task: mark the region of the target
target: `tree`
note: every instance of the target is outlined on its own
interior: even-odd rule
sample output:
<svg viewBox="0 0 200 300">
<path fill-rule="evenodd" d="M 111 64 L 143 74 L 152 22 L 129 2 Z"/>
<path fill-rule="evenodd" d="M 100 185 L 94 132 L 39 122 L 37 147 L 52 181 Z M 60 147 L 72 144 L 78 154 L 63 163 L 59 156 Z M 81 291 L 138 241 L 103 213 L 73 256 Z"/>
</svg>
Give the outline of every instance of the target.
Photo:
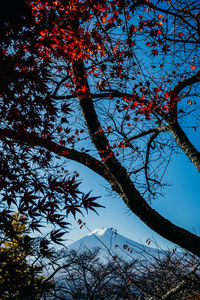
<svg viewBox="0 0 200 300">
<path fill-rule="evenodd" d="M 55 280 L 56 285 L 55 286 L 54 296 L 63 299 L 136 299 L 136 290 L 128 285 L 125 270 L 121 270 L 117 264 L 113 261 L 107 262 L 103 262 L 98 258 L 99 249 L 88 250 L 88 249 L 83 252 L 79 253 L 72 251 L 68 253 L 63 253 L 63 262 L 68 263 L 68 267 L 62 268 L 62 272 L 58 273 L 57 277 Z M 127 273 L 130 272 L 132 264 L 126 265 L 126 269 Z"/>
<path fill-rule="evenodd" d="M 15 233 L 12 239 L 8 239 L 6 234 L 1 237 L 0 256 L 0 291 L 2 299 L 38 299 L 46 292 L 53 288 L 54 282 L 49 280 L 45 280 L 45 276 L 40 275 L 43 267 L 35 265 L 33 261 L 29 258 L 35 254 L 31 246 L 31 240 L 32 239 L 28 238 L 26 227 L 26 218 L 22 215 L 18 214 L 14 214 L 12 217 L 12 228 Z M 39 257 L 34 257 L 34 260 L 37 261 Z"/>
<path fill-rule="evenodd" d="M 172 153 L 181 150 L 199 172 L 200 170 L 200 155 L 198 150 L 192 143 L 183 127 L 186 121 L 191 123 L 191 130 L 198 135 L 198 102 L 200 74 L 198 69 L 199 57 L 199 1 L 182 1 L 164 0 L 151 1 L 143 0 L 95 1 L 91 0 L 79 1 L 26 1 L 33 13 L 25 15 L 17 25 L 10 21 L 4 22 L 6 30 L 0 46 L 1 82 L 0 88 L 2 121 L 0 130 L 2 167 L 0 181 L 2 200 L 1 225 L 3 229 L 9 221 L 9 207 L 16 207 L 21 213 L 29 215 L 31 229 L 39 229 L 41 217 L 61 228 L 69 227 L 64 215 L 81 213 L 82 209 L 93 210 L 100 205 L 94 200 L 98 198 L 80 192 L 76 180 L 79 174 L 75 171 L 72 177 L 67 176 L 64 159 L 78 162 L 103 177 L 123 200 L 129 209 L 135 214 L 148 226 L 162 236 L 200 257 L 200 237 L 170 222 L 153 209 L 150 204 L 154 197 L 159 196 L 159 190 L 163 183 L 163 176 Z M 60 243 L 63 232 L 56 229 L 50 236 Z M 64 209 L 67 214 L 61 214 Z"/>
<path fill-rule="evenodd" d="M 144 257 L 139 259 L 133 257 L 126 260 L 119 257 L 113 259 L 112 255 L 106 258 L 100 254 L 101 248 L 96 249 L 79 249 L 79 251 L 74 251 L 66 252 L 66 249 L 60 256 L 60 271 L 55 279 L 55 289 L 51 296 L 60 299 L 98 299 L 121 299 L 166 300 L 198 299 L 200 291 L 199 284 L 200 277 L 199 270 L 199 259 L 179 252 L 178 254 L 162 251 L 155 257 L 144 252 Z"/>
</svg>

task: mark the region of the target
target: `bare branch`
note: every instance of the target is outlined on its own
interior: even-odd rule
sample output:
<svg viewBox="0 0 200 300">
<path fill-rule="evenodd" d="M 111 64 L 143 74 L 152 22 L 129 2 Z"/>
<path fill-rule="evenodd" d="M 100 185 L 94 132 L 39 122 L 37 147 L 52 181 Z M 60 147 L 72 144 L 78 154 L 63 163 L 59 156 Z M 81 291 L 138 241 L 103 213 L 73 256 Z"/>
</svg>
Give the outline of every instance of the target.
<svg viewBox="0 0 200 300">
<path fill-rule="evenodd" d="M 195 83 L 200 82 L 200 70 L 193 76 L 191 76 L 191 77 L 184 80 L 178 83 L 174 89 L 172 91 L 172 97 L 177 97 L 182 90 L 187 87 L 190 86 Z"/>
<path fill-rule="evenodd" d="M 178 122 L 173 122 L 169 124 L 169 130 L 173 135 L 177 144 L 187 156 L 199 172 L 200 172 L 200 153 L 194 146 L 190 141 L 182 129 Z"/>
<path fill-rule="evenodd" d="M 43 138 L 34 133 L 20 132 L 21 133 L 6 129 L 2 129 L 4 130 L 0 130 L 0 139 L 5 140 L 3 139 L 8 138 L 16 141 L 20 144 L 21 143 L 25 143 L 30 146 L 32 147 L 39 146 L 43 147 L 53 153 L 58 154 L 63 157 L 73 160 L 89 168 L 101 176 L 105 177 L 108 172 L 108 171 L 102 162 L 94 158 L 87 153 L 77 151 L 60 145 L 54 142 L 48 138 Z"/>
<path fill-rule="evenodd" d="M 150 152 L 151 144 L 158 135 L 158 132 L 154 132 L 151 136 L 147 144 L 146 158 L 145 161 L 145 176 L 147 184 L 148 190 L 154 197 L 155 193 L 152 192 L 150 186 L 149 182 L 148 169 L 148 164 Z"/>
<path fill-rule="evenodd" d="M 127 141 L 131 141 L 139 138 L 150 134 L 153 133 L 157 133 L 161 132 L 168 131 L 168 130 L 167 126 L 163 126 L 161 127 L 153 128 L 146 131 L 144 131 L 134 136 L 127 139 L 125 140 Z"/>
</svg>

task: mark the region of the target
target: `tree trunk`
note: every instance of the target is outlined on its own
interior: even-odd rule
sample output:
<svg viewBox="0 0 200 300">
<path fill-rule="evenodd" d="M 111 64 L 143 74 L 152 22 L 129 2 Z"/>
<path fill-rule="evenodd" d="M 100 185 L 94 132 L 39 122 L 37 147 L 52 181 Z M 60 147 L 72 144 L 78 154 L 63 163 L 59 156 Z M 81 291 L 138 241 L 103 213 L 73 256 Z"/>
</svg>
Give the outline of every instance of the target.
<svg viewBox="0 0 200 300">
<path fill-rule="evenodd" d="M 179 122 L 174 122 L 176 123 L 169 124 L 169 130 L 173 135 L 177 144 L 182 150 L 185 154 L 190 160 L 199 172 L 200 172 L 200 152 L 193 146 L 179 124 L 177 123 Z"/>
<path fill-rule="evenodd" d="M 91 139 L 97 149 L 102 160 L 110 173 L 110 176 L 107 176 L 107 181 L 110 183 L 113 190 L 117 191 L 131 211 L 135 214 L 149 227 L 163 237 L 185 249 L 200 257 L 200 237 L 186 230 L 175 225 L 163 217 L 153 209 L 149 205 L 135 187 L 125 169 L 116 158 L 109 144 L 109 142 L 102 129 L 94 107 L 87 79 L 84 68 L 83 60 L 78 60 L 71 64 L 74 76 L 74 84 L 80 104 Z M 81 91 L 84 86 L 84 92 Z"/>
</svg>

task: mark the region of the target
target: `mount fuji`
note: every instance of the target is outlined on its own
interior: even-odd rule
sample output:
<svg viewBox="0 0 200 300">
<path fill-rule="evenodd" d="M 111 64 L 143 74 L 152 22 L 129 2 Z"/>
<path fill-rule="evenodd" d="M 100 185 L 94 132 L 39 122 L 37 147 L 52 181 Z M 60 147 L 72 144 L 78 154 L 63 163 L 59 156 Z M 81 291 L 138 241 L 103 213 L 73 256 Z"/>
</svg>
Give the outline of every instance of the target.
<svg viewBox="0 0 200 300">
<path fill-rule="evenodd" d="M 55 272 L 54 280 L 59 287 L 57 291 L 58 295 L 64 299 L 73 299 L 68 294 L 64 295 L 62 291 L 67 291 L 74 287 L 74 280 L 75 280 L 78 287 L 81 283 L 82 277 L 80 277 L 81 266 L 81 262 L 84 262 L 81 267 L 85 266 L 88 273 L 88 281 L 92 278 L 89 271 L 92 263 L 95 268 L 95 261 L 103 264 L 100 266 L 108 265 L 115 261 L 119 266 L 126 267 L 129 262 L 133 264 L 139 262 L 136 266 L 145 266 L 150 262 L 150 265 L 155 263 L 157 259 L 161 260 L 167 256 L 168 252 L 161 249 L 149 247 L 150 240 L 147 240 L 147 246 L 134 241 L 118 233 L 115 229 L 109 228 L 105 228 L 101 229 L 96 229 L 92 231 L 84 237 L 58 250 L 58 258 L 56 261 L 56 265 L 52 267 L 52 265 L 47 266 L 46 271 L 48 276 Z M 91 263 L 87 259 L 87 254 L 89 258 L 95 258 Z M 50 296 L 46 299 L 51 300 L 56 299 Z M 140 273 L 140 267 L 138 268 L 138 277 Z M 137 274 L 137 268 L 133 270 Z M 70 273 L 70 277 L 66 280 L 66 278 Z M 55 271 L 58 266 L 58 272 Z M 93 250 L 99 250 L 94 252 Z M 85 297 L 80 299 L 86 299 Z M 73 285 L 71 288 L 70 284 Z"/>
<path fill-rule="evenodd" d="M 126 260 L 133 259 L 145 259 L 148 257 L 158 257 L 158 255 L 161 257 L 166 254 L 166 251 L 140 244 L 116 232 L 116 230 L 111 228 L 106 228 L 102 229 L 96 229 L 94 230 L 86 236 L 77 241 L 76 241 L 68 246 L 68 250 L 74 250 L 80 252 L 87 250 L 91 250 L 96 248 L 100 248 L 100 257 L 104 259 L 108 258 L 111 256 L 116 256 Z M 146 242 L 150 244 L 149 240 Z"/>
</svg>

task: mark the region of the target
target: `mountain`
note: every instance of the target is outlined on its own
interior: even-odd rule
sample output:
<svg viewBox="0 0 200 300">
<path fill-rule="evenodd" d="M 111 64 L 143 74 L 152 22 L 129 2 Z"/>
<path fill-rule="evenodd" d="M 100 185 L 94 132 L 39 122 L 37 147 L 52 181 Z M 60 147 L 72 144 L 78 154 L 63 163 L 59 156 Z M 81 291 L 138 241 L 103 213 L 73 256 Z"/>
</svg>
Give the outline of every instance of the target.
<svg viewBox="0 0 200 300">
<path fill-rule="evenodd" d="M 68 246 L 68 250 L 75 250 L 79 252 L 89 249 L 90 250 L 96 248 L 100 248 L 100 254 L 101 258 L 105 259 L 110 257 L 110 255 L 120 257 L 127 260 L 135 258 L 141 259 L 153 256 L 164 255 L 165 251 L 156 249 L 148 246 L 143 245 L 132 240 L 127 238 L 124 236 L 118 233 L 114 229 L 110 228 L 105 228 L 103 229 L 96 229 L 94 230 L 86 236 Z"/>
<path fill-rule="evenodd" d="M 166 252 L 164 251 L 140 244 L 118 233 L 113 228 L 106 228 L 102 229 L 96 229 L 84 237 L 66 247 L 60 249 L 59 258 L 56 262 L 56 267 L 49 266 L 48 273 L 52 274 L 58 265 L 59 272 L 54 277 L 57 287 L 56 295 L 62 298 L 59 299 L 76 299 L 71 296 L 71 292 L 78 288 L 78 293 L 82 293 L 87 290 L 84 282 L 91 283 L 87 286 L 91 287 L 97 283 L 99 284 L 98 271 L 99 273 L 98 265 L 98 261 L 96 258 L 100 259 L 101 266 L 106 266 L 111 265 L 112 269 L 112 263 L 116 262 L 123 272 L 126 272 L 126 268 L 128 264 L 124 264 L 125 262 L 137 260 L 139 261 L 139 266 L 144 266 L 152 261 L 154 265 L 153 257 L 160 258 L 165 256 Z M 102 280 L 104 280 L 105 285 L 114 280 L 115 284 L 119 280 L 123 280 L 124 276 L 120 277 L 121 271 L 118 273 L 113 273 L 115 276 L 113 280 L 110 276 L 110 272 L 103 274 Z M 101 249 L 97 252 L 93 252 L 95 256 L 86 250 L 93 250 L 96 248 Z M 137 267 L 134 271 L 135 276 L 140 276 L 140 268 L 137 275 Z M 132 289 L 132 293 L 138 293 L 133 284 Z M 58 298 L 53 297 L 49 297 L 46 299 L 51 300 Z M 85 297 L 77 299 L 89 299 Z M 60 268 L 59 266 L 65 266 L 64 268 Z M 130 268 L 128 272 L 132 272 Z M 78 256 L 75 252 L 74 251 L 78 252 Z"/>
</svg>

